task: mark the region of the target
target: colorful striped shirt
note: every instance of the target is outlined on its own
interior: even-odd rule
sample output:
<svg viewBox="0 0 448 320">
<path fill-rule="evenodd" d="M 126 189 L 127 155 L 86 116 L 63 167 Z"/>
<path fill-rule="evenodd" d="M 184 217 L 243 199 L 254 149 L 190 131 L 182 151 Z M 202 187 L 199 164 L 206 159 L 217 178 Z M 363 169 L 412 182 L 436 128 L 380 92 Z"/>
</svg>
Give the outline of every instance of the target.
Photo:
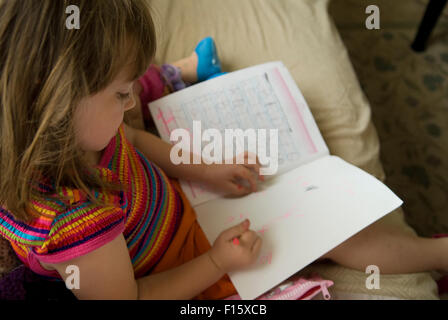
<svg viewBox="0 0 448 320">
<path fill-rule="evenodd" d="M 0 206 L 0 234 L 9 241 L 21 261 L 35 272 L 53 279 L 62 277 L 55 271 L 49 271 L 42 268 L 39 262 L 48 263 L 60 263 L 86 254 L 108 243 L 122 233 L 126 240 L 135 275 L 137 278 L 149 272 L 161 258 L 168 247 L 179 225 L 183 209 L 181 197 L 164 172 L 141 153 L 126 139 L 123 124 L 117 134 L 106 147 L 99 163 L 95 168 L 103 178 L 109 181 L 118 181 L 126 187 L 121 191 L 102 193 L 95 192 L 95 196 L 106 200 L 107 206 L 96 206 L 79 190 L 67 188 L 54 189 L 54 185 L 41 183 L 41 191 L 67 196 L 69 200 L 54 200 L 42 197 L 31 202 L 31 209 L 40 215 L 29 223 L 17 221 L 10 212 Z"/>
</svg>

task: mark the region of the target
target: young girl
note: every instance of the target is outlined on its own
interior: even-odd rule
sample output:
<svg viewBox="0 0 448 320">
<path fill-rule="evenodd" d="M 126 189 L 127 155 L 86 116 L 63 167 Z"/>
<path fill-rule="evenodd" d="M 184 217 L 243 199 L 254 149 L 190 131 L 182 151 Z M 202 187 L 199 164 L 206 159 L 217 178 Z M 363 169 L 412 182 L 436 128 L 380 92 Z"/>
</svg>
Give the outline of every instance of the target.
<svg viewBox="0 0 448 320">
<path fill-rule="evenodd" d="M 178 178 L 202 182 L 233 195 L 242 196 L 255 190 L 260 165 L 173 165 L 169 158 L 171 146 L 150 133 L 123 124 L 123 116 L 138 104 L 136 115 L 140 117 L 140 106 L 163 92 L 163 71 L 150 65 L 155 49 L 154 26 L 145 0 L 72 1 L 51 1 L 11 0 L 0 2 L 0 142 L 0 234 L 8 240 L 22 262 L 35 272 L 51 279 L 65 279 L 72 274 L 70 266 L 79 268 L 80 287 L 71 290 L 80 299 L 220 299 L 237 293 L 226 273 L 248 267 L 256 261 L 262 242 L 247 221 L 223 231 L 213 244 L 209 244 L 197 222 L 194 211 L 179 186 Z M 448 268 L 448 238 L 424 239 L 375 223 L 322 257 L 364 272 L 366 265 L 376 264 L 382 273 L 403 273 Z M 196 50 L 191 56 L 174 64 L 180 68 L 183 81 L 190 82 L 199 81 L 218 74 L 206 54 Z M 80 8 L 80 29 L 69 30 L 65 27 L 66 7 L 74 4 Z M 250 187 L 239 186 L 236 178 L 248 180 Z M 239 244 L 232 243 L 234 238 L 239 238 Z"/>
</svg>

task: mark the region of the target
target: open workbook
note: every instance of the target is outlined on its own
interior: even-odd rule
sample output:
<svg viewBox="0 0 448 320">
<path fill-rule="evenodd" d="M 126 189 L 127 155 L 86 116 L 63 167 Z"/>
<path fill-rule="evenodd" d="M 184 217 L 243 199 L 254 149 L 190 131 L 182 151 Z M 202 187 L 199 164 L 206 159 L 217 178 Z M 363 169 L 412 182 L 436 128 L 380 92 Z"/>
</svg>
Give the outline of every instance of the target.
<svg viewBox="0 0 448 320">
<path fill-rule="evenodd" d="M 255 129 L 265 129 L 267 138 L 265 145 L 257 143 L 257 149 L 250 151 L 267 155 L 264 167 L 275 167 L 276 173 L 258 185 L 258 191 L 239 198 L 230 198 L 213 192 L 204 186 L 186 181 L 181 181 L 182 188 L 197 213 L 198 222 L 211 244 L 222 231 L 248 218 L 251 222 L 251 229 L 257 231 L 264 241 L 258 261 L 247 270 L 228 273 L 242 299 L 254 299 L 296 273 L 355 234 L 401 205 L 402 201 L 378 179 L 338 157 L 330 155 L 329 151 L 304 98 L 287 69 L 281 62 L 271 62 L 230 73 L 192 86 L 164 97 L 148 105 L 161 138 L 174 145 L 179 142 L 169 140 L 174 129 L 184 128 L 194 136 L 209 129 L 217 129 L 224 139 L 226 129 Z M 248 149 L 246 138 L 234 139 L 234 150 Z M 271 148 L 271 130 L 277 130 L 276 148 Z M 201 151 L 213 141 L 201 140 Z M 228 146 L 229 141 L 221 141 L 219 145 Z M 196 121 L 200 121 L 200 132 Z"/>
</svg>

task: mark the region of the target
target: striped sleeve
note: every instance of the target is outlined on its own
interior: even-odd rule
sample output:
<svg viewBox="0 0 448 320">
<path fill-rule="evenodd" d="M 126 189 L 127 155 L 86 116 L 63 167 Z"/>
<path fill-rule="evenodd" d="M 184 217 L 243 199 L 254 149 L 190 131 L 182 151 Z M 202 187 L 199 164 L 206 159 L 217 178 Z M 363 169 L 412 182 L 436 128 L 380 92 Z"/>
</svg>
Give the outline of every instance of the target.
<svg viewBox="0 0 448 320">
<path fill-rule="evenodd" d="M 46 263 L 60 263 L 86 254 L 106 244 L 116 238 L 119 234 L 123 233 L 125 226 L 125 215 L 121 207 L 109 206 L 99 207 L 88 201 L 78 203 L 64 212 L 57 215 L 53 221 L 46 240 L 42 246 L 33 248 L 32 254 L 40 261 Z"/>
</svg>

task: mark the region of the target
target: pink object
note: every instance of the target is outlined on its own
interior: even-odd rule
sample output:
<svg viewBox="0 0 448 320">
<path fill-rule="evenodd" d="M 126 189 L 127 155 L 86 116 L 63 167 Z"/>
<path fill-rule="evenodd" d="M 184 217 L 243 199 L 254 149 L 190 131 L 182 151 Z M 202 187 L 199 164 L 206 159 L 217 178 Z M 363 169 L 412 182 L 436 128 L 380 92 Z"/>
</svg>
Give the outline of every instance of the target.
<svg viewBox="0 0 448 320">
<path fill-rule="evenodd" d="M 162 122 L 163 122 L 166 134 L 169 136 L 171 132 L 168 126 L 168 123 L 164 116 L 164 114 L 159 107 L 158 110 L 157 118 L 162 120 Z"/>
<path fill-rule="evenodd" d="M 448 234 L 436 234 L 431 237 L 435 238 L 441 238 L 448 237 Z"/>
<path fill-rule="evenodd" d="M 307 144 L 308 150 L 309 153 L 313 154 L 318 151 L 311 137 L 305 124 L 301 113 L 299 108 L 288 87 L 278 68 L 274 68 L 274 75 L 277 79 L 283 90 L 283 91 L 289 99 L 290 108 L 295 112 L 297 116 L 297 120 L 301 131 L 302 136 Z"/>
<path fill-rule="evenodd" d="M 149 110 L 147 106 L 149 102 L 154 101 L 162 97 L 166 94 L 170 92 L 169 84 L 164 78 L 161 73 L 162 72 L 161 67 L 156 65 L 152 64 L 145 72 L 143 76 L 138 79 L 139 82 L 142 87 L 142 90 L 140 94 L 141 105 L 141 109 L 145 125 L 145 128 L 150 128 L 154 125 L 152 117 Z"/>
<path fill-rule="evenodd" d="M 254 300 L 310 300 L 322 291 L 324 299 L 328 300 L 332 298 L 327 288 L 335 284 L 330 280 L 324 280 L 319 275 L 315 274 L 309 278 L 294 276 L 290 278 L 261 296 Z M 223 300 L 241 300 L 240 296 L 237 294 L 226 298 Z"/>
<path fill-rule="evenodd" d="M 151 65 L 142 77 L 138 79 L 143 89 L 140 94 L 141 103 L 145 106 L 151 101 L 157 100 L 157 99 L 161 98 L 164 94 L 166 84 L 161 76 L 160 71 L 161 73 L 160 67 L 155 65 Z"/>
<path fill-rule="evenodd" d="M 233 244 L 235 245 L 239 245 L 239 239 L 238 238 L 234 238 L 233 240 Z"/>
</svg>

